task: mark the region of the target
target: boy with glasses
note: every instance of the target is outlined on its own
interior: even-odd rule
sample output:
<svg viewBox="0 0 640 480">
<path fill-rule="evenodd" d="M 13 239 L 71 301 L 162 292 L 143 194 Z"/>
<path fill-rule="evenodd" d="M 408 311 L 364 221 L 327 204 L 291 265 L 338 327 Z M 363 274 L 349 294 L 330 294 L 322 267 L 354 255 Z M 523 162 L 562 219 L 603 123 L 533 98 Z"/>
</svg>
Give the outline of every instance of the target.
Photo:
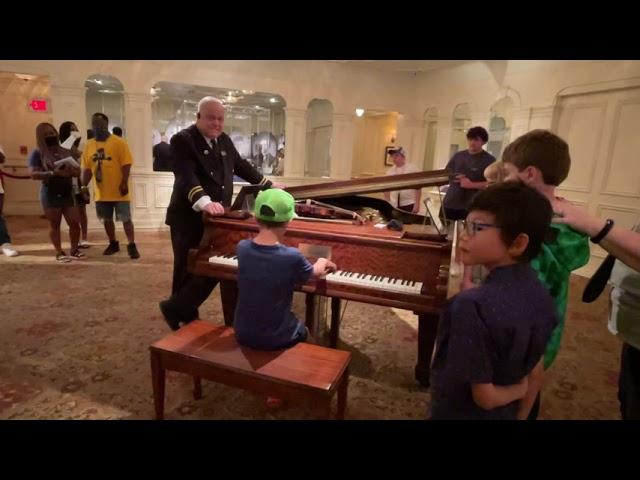
<svg viewBox="0 0 640 480">
<path fill-rule="evenodd" d="M 460 240 L 461 259 L 465 265 L 482 265 L 490 272 L 482 285 L 459 293 L 447 305 L 442 314 L 431 372 L 432 404 L 431 419 L 526 419 L 542 384 L 542 357 L 557 320 L 553 299 L 528 263 L 538 254 L 550 227 L 552 209 L 549 201 L 533 189 L 519 183 L 510 182 L 489 187 L 473 198 Z"/>
</svg>

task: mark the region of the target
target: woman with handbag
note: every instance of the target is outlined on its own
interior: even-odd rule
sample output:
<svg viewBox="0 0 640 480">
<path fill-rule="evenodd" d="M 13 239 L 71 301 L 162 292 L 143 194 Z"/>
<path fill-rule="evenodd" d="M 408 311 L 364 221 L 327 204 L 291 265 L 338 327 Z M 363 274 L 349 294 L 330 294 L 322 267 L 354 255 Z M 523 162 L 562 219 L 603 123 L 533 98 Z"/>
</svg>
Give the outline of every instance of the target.
<svg viewBox="0 0 640 480">
<path fill-rule="evenodd" d="M 78 248 L 89 248 L 90 246 L 87 240 L 88 228 L 88 222 L 86 210 L 86 206 L 90 200 L 88 194 L 81 191 L 81 185 L 80 176 L 73 177 L 73 192 L 79 214 L 81 233 L 81 238 L 78 244 Z M 59 132 L 59 139 L 62 145 L 72 134 L 72 132 L 79 132 L 77 127 L 72 121 L 65 121 L 60 125 Z M 82 152 L 78 148 L 81 138 L 79 135 L 74 135 L 76 139 L 70 149 L 73 158 L 79 163 L 81 158 Z"/>
<path fill-rule="evenodd" d="M 31 152 L 28 163 L 31 170 L 32 179 L 41 180 L 40 200 L 50 225 L 50 239 L 56 251 L 56 260 L 61 263 L 66 263 L 74 259 L 85 259 L 86 257 L 78 248 L 80 232 L 79 214 L 73 194 L 72 178 L 80 174 L 80 169 L 75 161 L 71 151 L 60 146 L 58 133 L 53 125 L 46 123 L 40 123 L 36 128 L 36 140 L 38 148 Z M 63 215 L 69 227 L 71 250 L 68 257 L 62 249 L 60 229 L 61 220 Z"/>
</svg>

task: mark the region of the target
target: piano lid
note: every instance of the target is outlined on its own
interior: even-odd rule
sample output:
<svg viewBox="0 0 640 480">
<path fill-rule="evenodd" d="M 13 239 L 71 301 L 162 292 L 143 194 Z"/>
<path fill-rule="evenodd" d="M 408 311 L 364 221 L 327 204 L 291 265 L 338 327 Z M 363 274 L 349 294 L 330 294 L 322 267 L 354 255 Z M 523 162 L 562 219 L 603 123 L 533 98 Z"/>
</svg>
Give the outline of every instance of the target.
<svg viewBox="0 0 640 480">
<path fill-rule="evenodd" d="M 286 190 L 296 199 L 301 199 L 321 197 L 325 198 L 341 196 L 399 190 L 414 189 L 431 186 L 449 185 L 449 172 L 443 169 L 424 172 L 420 172 L 397 175 L 371 177 L 349 180 L 288 187 Z"/>
</svg>

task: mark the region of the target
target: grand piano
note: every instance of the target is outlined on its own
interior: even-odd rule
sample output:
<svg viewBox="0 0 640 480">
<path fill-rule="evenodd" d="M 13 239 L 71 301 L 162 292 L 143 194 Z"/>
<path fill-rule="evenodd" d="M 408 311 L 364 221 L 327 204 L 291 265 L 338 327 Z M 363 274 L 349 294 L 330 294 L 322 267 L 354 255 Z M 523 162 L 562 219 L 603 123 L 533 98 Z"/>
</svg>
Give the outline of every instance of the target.
<svg viewBox="0 0 640 480">
<path fill-rule="evenodd" d="M 299 203 L 296 208 L 299 218 L 291 221 L 285 236 L 285 243 L 307 252 L 330 252 L 330 257 L 340 269 L 321 280 L 312 280 L 296 288 L 306 293 L 307 325 L 314 320 L 313 310 L 318 295 L 329 297 L 331 301 L 330 345 L 336 347 L 339 335 L 340 303 L 342 299 L 410 310 L 418 314 L 418 359 L 414 375 L 421 385 L 429 386 L 430 363 L 441 309 L 451 289 L 449 272 L 452 264 L 452 244 L 455 236 L 438 233 L 425 217 L 400 211 L 383 200 L 362 196 L 369 193 L 444 185 L 450 183 L 447 170 L 425 172 L 324 183 L 286 188 Z M 237 269 L 236 246 L 239 241 L 257 235 L 258 226 L 254 218 L 246 212 L 231 211 L 223 217 L 204 217 L 205 231 L 199 248 L 190 251 L 188 268 L 191 273 L 219 278 L 226 325 L 232 324 L 237 296 Z M 374 226 L 381 218 L 384 223 L 396 219 L 397 229 L 381 228 Z M 316 201 L 314 209 L 310 207 L 312 199 Z M 378 212 L 373 219 L 370 211 Z M 357 212 L 350 217 L 345 212 Z"/>
</svg>

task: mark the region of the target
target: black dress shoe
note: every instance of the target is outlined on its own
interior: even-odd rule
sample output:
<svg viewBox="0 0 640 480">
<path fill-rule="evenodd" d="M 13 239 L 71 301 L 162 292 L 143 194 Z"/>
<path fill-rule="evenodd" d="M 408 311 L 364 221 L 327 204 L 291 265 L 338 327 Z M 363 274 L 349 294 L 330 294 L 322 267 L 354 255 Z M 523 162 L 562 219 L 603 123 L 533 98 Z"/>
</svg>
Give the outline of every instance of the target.
<svg viewBox="0 0 640 480">
<path fill-rule="evenodd" d="M 179 324 L 180 322 L 179 317 L 171 308 L 169 300 L 166 300 L 159 302 L 159 306 L 162 313 L 164 317 L 165 321 L 172 330 L 176 331 L 180 328 Z"/>
</svg>

